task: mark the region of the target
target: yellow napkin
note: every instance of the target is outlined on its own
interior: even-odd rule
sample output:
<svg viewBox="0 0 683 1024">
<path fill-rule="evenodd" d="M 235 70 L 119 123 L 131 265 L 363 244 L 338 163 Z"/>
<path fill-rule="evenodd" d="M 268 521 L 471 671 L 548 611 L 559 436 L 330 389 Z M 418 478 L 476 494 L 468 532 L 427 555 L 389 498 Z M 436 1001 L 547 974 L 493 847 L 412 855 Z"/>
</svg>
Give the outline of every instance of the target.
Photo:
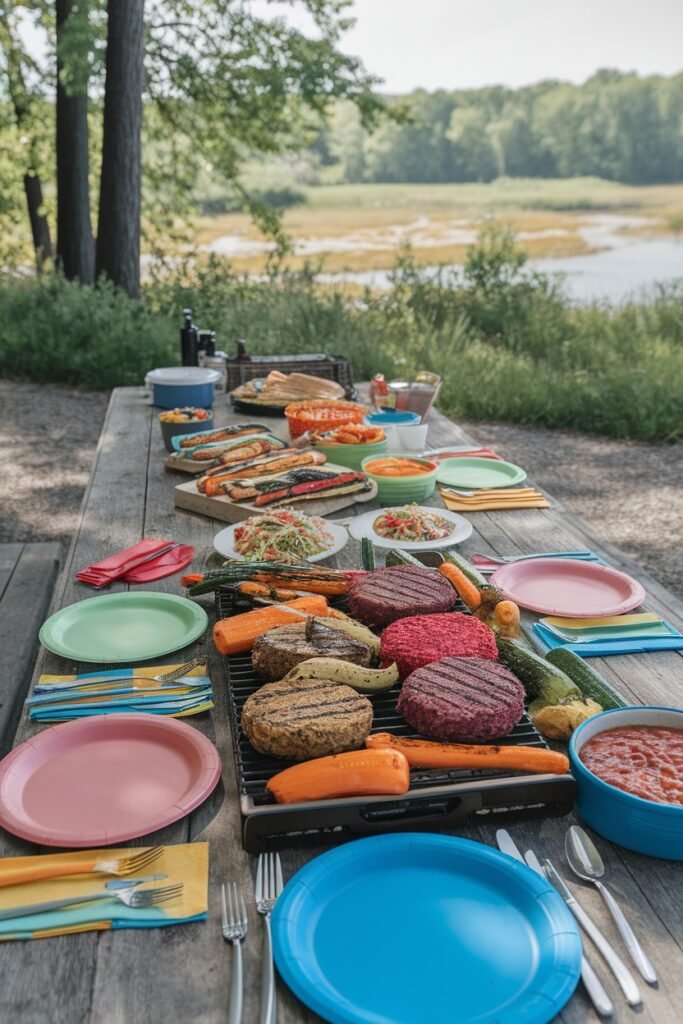
<svg viewBox="0 0 683 1024">
<path fill-rule="evenodd" d="M 155 907 L 142 910 L 129 908 L 115 900 L 80 904 L 36 915 L 0 921 L 0 942 L 15 939 L 43 938 L 83 931 L 115 929 L 130 927 L 154 927 L 205 919 L 208 907 L 208 843 L 167 845 L 155 860 L 131 878 L 164 873 L 166 878 L 144 883 L 138 887 L 141 891 L 183 882 L 183 891 L 179 897 Z M 103 889 L 108 881 L 125 880 L 125 876 L 95 873 L 36 879 L 27 882 L 3 885 L 3 875 L 18 869 L 40 872 L 47 868 L 75 864 L 88 864 L 139 854 L 142 847 L 78 851 L 40 856 L 7 858 L 0 860 L 0 910 L 31 903 L 39 903 L 74 895 L 94 893 Z"/>
<path fill-rule="evenodd" d="M 549 508 L 550 505 L 542 493 L 533 488 L 484 489 L 476 491 L 472 494 L 463 494 L 442 487 L 441 494 L 448 511 L 483 511 L 500 510 L 516 508 Z"/>
<path fill-rule="evenodd" d="M 559 628 L 571 628 L 576 629 L 607 626 L 626 626 L 652 623 L 661 621 L 659 616 L 654 613 L 636 613 L 616 616 L 592 618 L 544 617 L 540 621 Z"/>
</svg>

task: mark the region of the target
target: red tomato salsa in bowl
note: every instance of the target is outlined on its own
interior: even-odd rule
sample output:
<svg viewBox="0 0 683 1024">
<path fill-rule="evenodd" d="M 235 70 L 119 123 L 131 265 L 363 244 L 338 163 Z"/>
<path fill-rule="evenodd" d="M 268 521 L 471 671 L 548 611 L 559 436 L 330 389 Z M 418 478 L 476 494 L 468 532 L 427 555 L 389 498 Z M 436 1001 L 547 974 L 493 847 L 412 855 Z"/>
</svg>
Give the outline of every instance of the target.
<svg viewBox="0 0 683 1024">
<path fill-rule="evenodd" d="M 633 795 L 649 801 L 683 806 L 683 729 L 641 725 L 628 725 L 600 732 L 584 743 L 580 751 L 580 759 L 587 769 L 604 782 Z"/>
</svg>

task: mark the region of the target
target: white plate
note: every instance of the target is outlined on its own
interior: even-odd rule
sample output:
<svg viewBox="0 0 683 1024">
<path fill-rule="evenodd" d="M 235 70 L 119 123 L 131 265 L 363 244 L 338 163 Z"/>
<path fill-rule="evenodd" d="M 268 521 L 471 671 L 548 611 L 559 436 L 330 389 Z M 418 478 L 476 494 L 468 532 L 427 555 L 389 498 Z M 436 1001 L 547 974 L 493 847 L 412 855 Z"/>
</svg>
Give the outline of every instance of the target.
<svg viewBox="0 0 683 1024">
<path fill-rule="evenodd" d="M 325 520 L 326 529 L 334 538 L 333 543 L 325 550 L 308 558 L 307 562 L 317 562 L 335 555 L 348 543 L 349 536 L 346 527 Z M 237 527 L 244 525 L 244 521 L 232 525 L 220 531 L 214 538 L 213 542 L 215 550 L 226 558 L 243 560 L 244 556 L 234 549 L 234 534 Z"/>
<path fill-rule="evenodd" d="M 418 550 L 435 550 L 448 547 L 462 542 L 469 538 L 472 533 L 472 524 L 462 516 L 456 513 L 432 507 L 416 506 L 420 510 L 438 514 L 444 519 L 454 524 L 453 532 L 443 538 L 431 541 L 396 541 L 390 538 L 380 536 L 373 528 L 374 521 L 385 511 L 396 511 L 406 507 L 402 505 L 373 510 L 353 519 L 349 526 L 349 531 L 352 537 L 359 540 L 365 537 L 369 538 L 375 546 L 383 548 L 394 548 L 407 551 Z"/>
</svg>

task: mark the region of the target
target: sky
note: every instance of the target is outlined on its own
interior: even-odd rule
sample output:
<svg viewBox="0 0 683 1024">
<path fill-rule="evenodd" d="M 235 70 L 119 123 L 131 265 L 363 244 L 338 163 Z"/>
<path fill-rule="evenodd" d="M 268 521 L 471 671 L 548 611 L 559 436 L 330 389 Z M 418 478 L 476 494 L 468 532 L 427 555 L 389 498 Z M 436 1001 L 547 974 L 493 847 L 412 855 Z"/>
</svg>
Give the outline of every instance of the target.
<svg viewBox="0 0 683 1024">
<path fill-rule="evenodd" d="M 355 0 L 352 9 L 358 23 L 345 36 L 341 48 L 362 58 L 368 70 L 385 80 L 380 90 L 399 94 L 417 88 L 471 88 L 493 84 L 520 86 L 550 77 L 580 83 L 601 67 L 638 71 L 642 74 L 671 74 L 683 69 L 683 0 Z"/>
<path fill-rule="evenodd" d="M 420 87 L 430 90 L 468 88 L 499 84 L 515 87 L 551 78 L 579 83 L 604 66 L 644 74 L 672 74 L 683 69 L 683 0 L 355 0 L 349 10 L 357 24 L 342 37 L 341 49 L 362 59 L 368 71 L 383 79 L 380 92 L 401 93 Z M 310 29 L 310 18 L 302 12 L 300 0 L 291 7 L 283 0 L 249 0 L 249 6 L 264 16 L 283 16 L 304 30 Z M 24 34 L 29 48 L 39 54 L 45 47 L 40 34 L 27 28 Z"/>
</svg>

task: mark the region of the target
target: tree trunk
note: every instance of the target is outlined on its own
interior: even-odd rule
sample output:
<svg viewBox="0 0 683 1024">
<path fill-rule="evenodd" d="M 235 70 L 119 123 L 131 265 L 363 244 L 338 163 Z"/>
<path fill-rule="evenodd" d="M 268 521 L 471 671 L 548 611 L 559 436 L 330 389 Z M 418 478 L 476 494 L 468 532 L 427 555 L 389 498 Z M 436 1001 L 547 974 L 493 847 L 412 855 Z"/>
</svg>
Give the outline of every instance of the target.
<svg viewBox="0 0 683 1024">
<path fill-rule="evenodd" d="M 17 127 L 27 135 L 29 140 L 28 151 L 30 155 L 28 165 L 23 177 L 24 188 L 36 259 L 37 272 L 42 272 L 45 262 L 52 259 L 53 255 L 48 219 L 44 211 L 41 179 L 34 166 L 35 140 L 31 131 L 31 99 L 27 91 L 22 63 L 22 53 L 19 40 L 14 33 L 14 25 L 6 10 L 0 18 L 0 43 L 5 51 L 9 97 L 14 111 Z"/>
<path fill-rule="evenodd" d="M 144 39 L 144 0 L 109 0 L 108 19 L 101 184 L 96 252 L 96 269 L 98 278 L 102 273 L 131 296 L 139 295 L 140 279 L 141 144 Z"/>
<path fill-rule="evenodd" d="M 56 144 L 57 182 L 57 260 L 67 278 L 91 285 L 94 281 L 94 243 L 90 218 L 89 173 L 87 73 L 79 76 L 78 84 L 66 89 L 63 80 L 64 65 L 60 55 L 60 45 L 69 29 L 68 20 L 75 16 L 87 19 L 87 0 L 56 0 L 57 51 Z"/>
<path fill-rule="evenodd" d="M 48 220 L 43 211 L 43 196 L 41 179 L 36 173 L 26 172 L 23 179 L 24 187 L 36 258 L 36 266 L 39 274 L 44 268 L 44 264 L 52 258 L 52 245 Z"/>
</svg>

